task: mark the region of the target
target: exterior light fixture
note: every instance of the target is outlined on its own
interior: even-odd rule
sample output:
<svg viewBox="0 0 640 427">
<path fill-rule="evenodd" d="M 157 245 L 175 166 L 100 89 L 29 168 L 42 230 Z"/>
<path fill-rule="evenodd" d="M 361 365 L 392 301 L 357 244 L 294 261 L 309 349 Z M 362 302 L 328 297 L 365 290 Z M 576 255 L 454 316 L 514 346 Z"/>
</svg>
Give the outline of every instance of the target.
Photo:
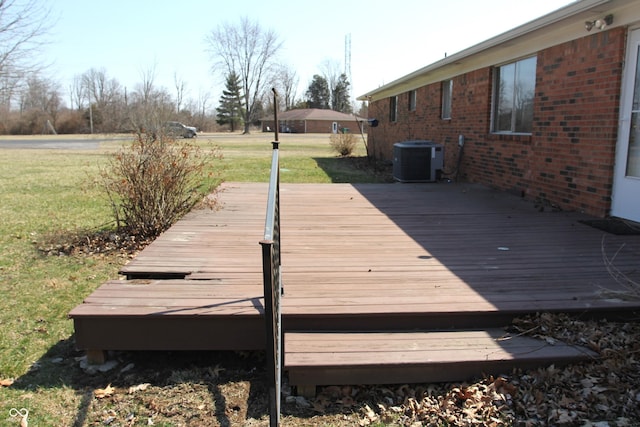
<svg viewBox="0 0 640 427">
<path fill-rule="evenodd" d="M 587 31 L 591 31 L 594 27 L 598 30 L 602 30 L 613 23 L 613 16 L 614 15 L 610 14 L 606 16 L 592 21 L 586 21 L 585 24 L 585 28 Z"/>
</svg>

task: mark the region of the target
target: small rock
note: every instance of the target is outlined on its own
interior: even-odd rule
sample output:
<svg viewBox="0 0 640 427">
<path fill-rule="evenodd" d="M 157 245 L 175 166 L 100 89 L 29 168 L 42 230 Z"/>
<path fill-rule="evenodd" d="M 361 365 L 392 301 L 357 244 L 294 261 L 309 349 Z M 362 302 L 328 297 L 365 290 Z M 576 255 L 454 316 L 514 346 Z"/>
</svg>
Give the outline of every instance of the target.
<svg viewBox="0 0 640 427">
<path fill-rule="evenodd" d="M 88 363 L 86 356 L 75 359 L 80 361 L 80 368 L 84 370 L 88 374 L 92 375 L 98 372 L 107 372 L 115 368 L 119 363 L 115 360 L 110 360 L 100 365 L 93 365 Z"/>
<path fill-rule="evenodd" d="M 101 365 L 97 365 L 96 369 L 101 372 L 107 372 L 111 370 L 117 366 L 118 362 L 115 360 L 110 360 Z"/>
<path fill-rule="evenodd" d="M 296 396 L 288 395 L 285 399 L 285 403 L 289 404 L 297 402 L 296 401 Z"/>
<path fill-rule="evenodd" d="M 135 365 L 134 363 L 130 363 L 128 364 L 119 371 L 122 373 L 123 373 L 127 372 L 131 370 L 135 367 Z"/>
<path fill-rule="evenodd" d="M 311 404 L 302 396 L 295 396 L 295 401 L 296 405 L 303 408 L 307 408 L 311 407 Z"/>
</svg>

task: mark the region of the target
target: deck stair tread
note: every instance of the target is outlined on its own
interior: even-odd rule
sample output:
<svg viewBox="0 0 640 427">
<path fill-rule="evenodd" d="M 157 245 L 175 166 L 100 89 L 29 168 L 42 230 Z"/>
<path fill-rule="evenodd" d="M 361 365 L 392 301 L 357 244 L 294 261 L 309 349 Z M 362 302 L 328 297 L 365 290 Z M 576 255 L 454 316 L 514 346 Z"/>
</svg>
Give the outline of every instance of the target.
<svg viewBox="0 0 640 427">
<path fill-rule="evenodd" d="M 596 353 L 584 347 L 569 345 L 559 341 L 552 342 L 526 336 L 512 335 L 499 328 L 483 330 L 368 332 L 286 332 L 284 340 L 285 367 L 291 385 L 308 387 L 318 385 L 410 383 L 427 382 L 463 381 L 482 373 L 495 375 L 508 373 L 515 367 L 530 367 L 551 364 L 560 365 L 597 357 Z"/>
</svg>

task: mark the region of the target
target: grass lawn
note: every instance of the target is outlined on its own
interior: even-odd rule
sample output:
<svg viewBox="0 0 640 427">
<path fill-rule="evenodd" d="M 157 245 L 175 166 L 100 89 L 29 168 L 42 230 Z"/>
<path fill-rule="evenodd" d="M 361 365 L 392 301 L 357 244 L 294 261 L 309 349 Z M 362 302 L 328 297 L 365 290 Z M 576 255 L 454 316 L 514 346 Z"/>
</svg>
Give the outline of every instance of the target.
<svg viewBox="0 0 640 427">
<path fill-rule="evenodd" d="M 107 414 L 91 411 L 92 391 L 104 379 L 94 377 L 90 378 L 80 369 L 75 358 L 81 356 L 73 347 L 73 326 L 66 314 L 104 281 L 117 277 L 117 271 L 128 259 L 124 256 L 47 256 L 38 250 L 48 236 L 86 230 L 112 227 L 111 212 L 106 198 L 97 182 L 99 168 L 124 141 L 103 142 L 99 150 L 0 149 L 0 287 L 3 296 L 0 314 L 0 380 L 16 379 L 12 387 L 0 386 L 0 425 L 18 425 L 9 415 L 10 408 L 28 408 L 30 425 L 101 425 Z M 280 137 L 282 182 L 362 182 L 383 180 L 384 176 L 372 175 L 367 168 L 353 167 L 363 162 L 337 158 L 330 150 L 328 135 L 284 135 Z M 205 134 L 198 137 L 197 144 L 205 147 L 220 146 L 223 158 L 210 166 L 220 174 L 204 185 L 211 187 L 223 180 L 267 182 L 269 174 L 272 134 L 257 133 L 247 136 L 236 134 Z M 356 157 L 365 154 L 364 143 L 357 146 Z M 181 387 L 196 387 L 189 382 L 178 382 Z"/>
</svg>

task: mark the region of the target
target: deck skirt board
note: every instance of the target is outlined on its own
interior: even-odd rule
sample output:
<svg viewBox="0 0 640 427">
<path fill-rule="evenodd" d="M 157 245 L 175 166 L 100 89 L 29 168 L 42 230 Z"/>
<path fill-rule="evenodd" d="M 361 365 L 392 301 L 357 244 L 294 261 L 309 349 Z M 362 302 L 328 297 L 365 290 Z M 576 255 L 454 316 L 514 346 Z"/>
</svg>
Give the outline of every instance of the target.
<svg viewBox="0 0 640 427">
<path fill-rule="evenodd" d="M 568 348 L 534 348 L 529 339 L 505 340 L 492 335 L 484 336 L 476 329 L 506 326 L 514 316 L 543 311 L 602 314 L 611 317 L 640 310 L 640 301 L 617 297 L 621 286 L 608 269 L 607 260 L 614 259 L 614 266 L 634 281 L 640 281 L 640 236 L 613 236 L 579 223 L 586 215 L 567 212 L 538 212 L 528 201 L 479 186 L 428 184 L 281 184 L 283 317 L 287 351 L 285 362 L 298 385 L 323 384 L 306 365 L 325 360 L 318 372 L 335 382 L 340 375 L 358 384 L 373 376 L 381 382 L 405 382 L 418 379 L 441 380 L 504 369 L 516 362 L 524 365 L 584 357 Z M 261 247 L 267 192 L 266 183 L 224 183 L 219 190 L 219 210 L 197 209 L 186 215 L 120 270 L 129 280 L 111 280 L 101 285 L 68 315 L 73 319 L 78 348 L 96 350 L 240 350 L 265 348 Z M 452 329 L 470 329 L 467 335 L 457 335 Z M 436 330 L 453 335 L 425 335 Z M 335 337 L 349 333 L 349 343 Z"/>
</svg>

